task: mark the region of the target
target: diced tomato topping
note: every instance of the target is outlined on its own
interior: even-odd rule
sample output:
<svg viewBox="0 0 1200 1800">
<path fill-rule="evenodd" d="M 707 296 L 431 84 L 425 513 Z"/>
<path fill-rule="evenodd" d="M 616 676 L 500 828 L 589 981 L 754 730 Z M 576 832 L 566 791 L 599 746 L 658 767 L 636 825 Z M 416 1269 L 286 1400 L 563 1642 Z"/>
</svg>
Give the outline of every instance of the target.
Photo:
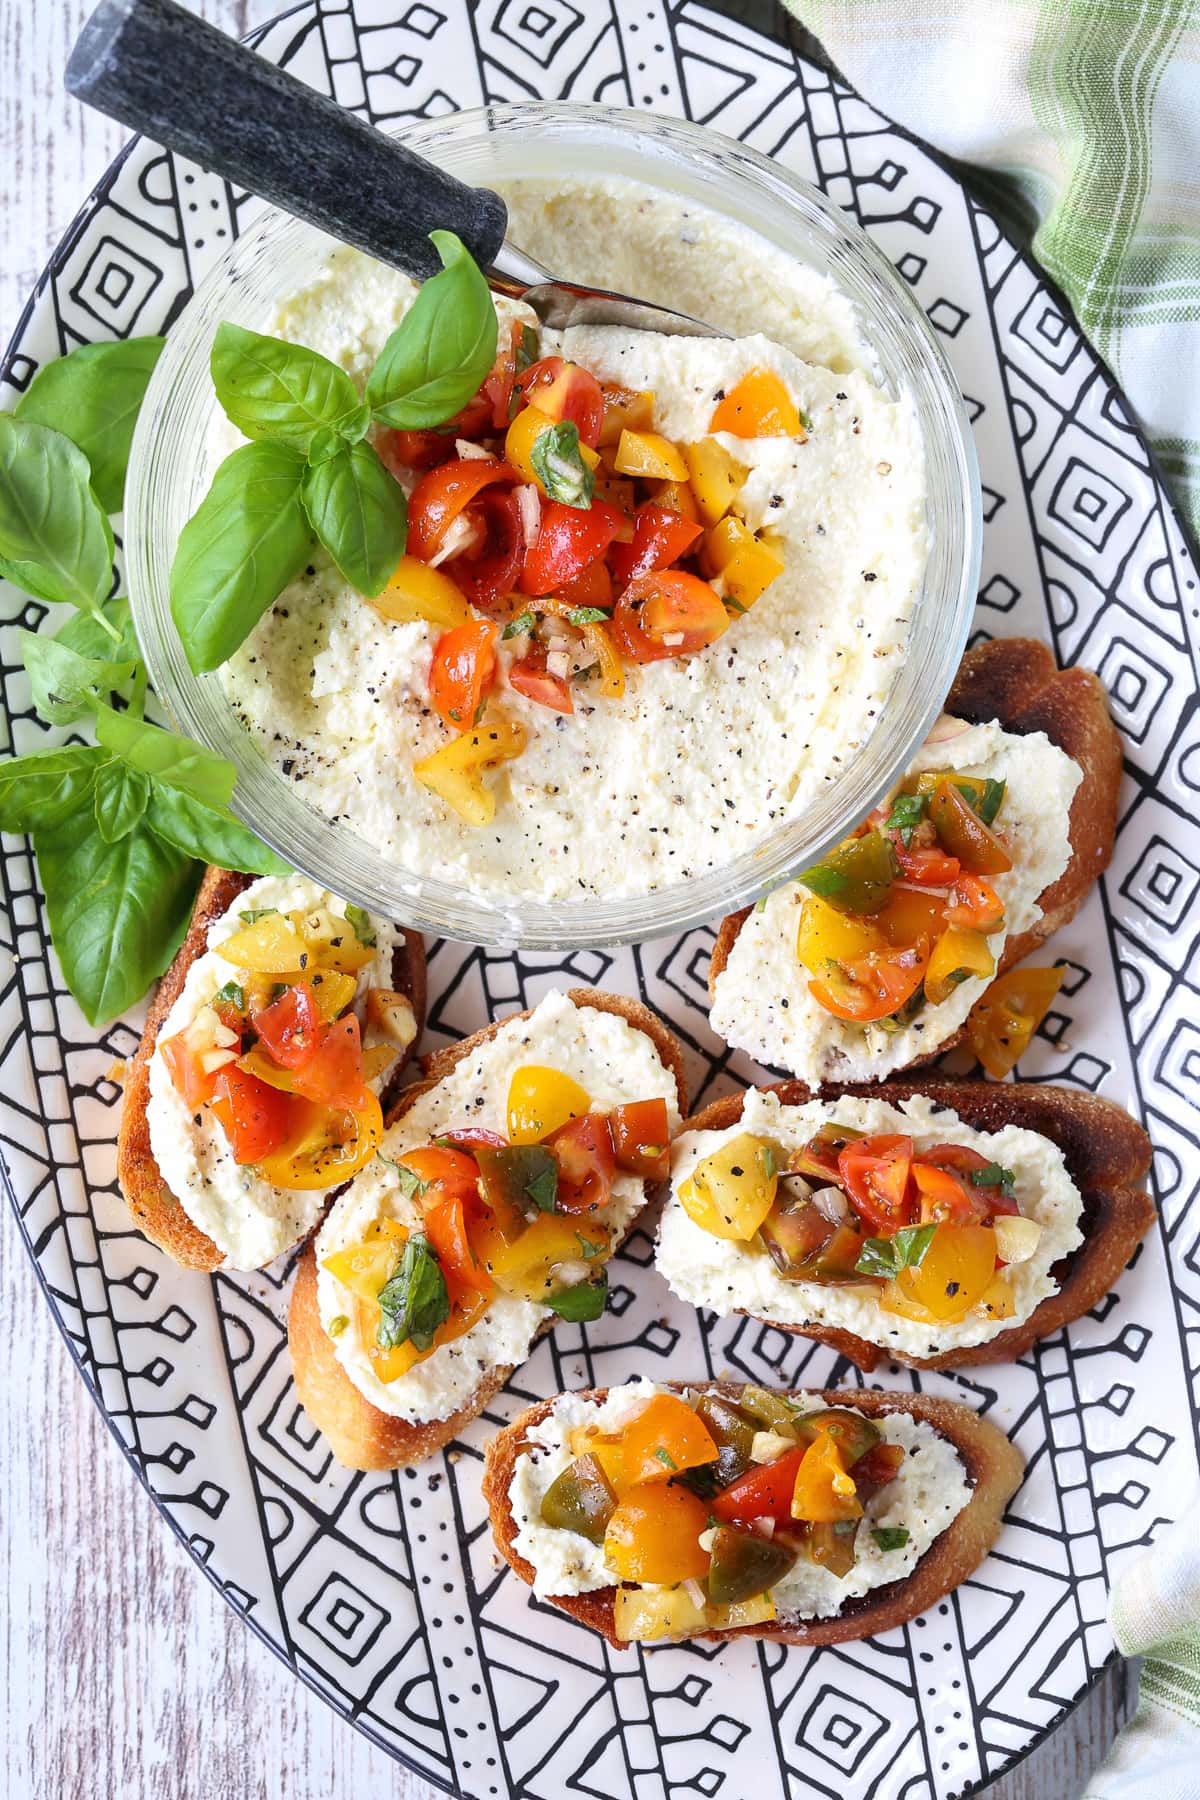
<svg viewBox="0 0 1200 1800">
<path fill-rule="evenodd" d="M 911 1177 L 921 1224 L 936 1223 L 973 1224 L 982 1222 L 988 1207 L 981 1195 L 970 1190 L 951 1170 L 923 1161 L 912 1164 Z"/>
<path fill-rule="evenodd" d="M 945 911 L 946 920 L 951 927 L 991 933 L 1004 922 L 1004 905 L 992 884 L 984 877 L 960 870 L 953 883 Z"/>
<path fill-rule="evenodd" d="M 809 982 L 810 991 L 824 1009 L 838 1017 L 860 1023 L 867 1023 L 891 1016 L 910 1000 L 923 981 L 929 958 L 929 939 L 921 936 L 915 944 L 895 949 L 869 951 L 829 970 L 824 976 Z"/>
<path fill-rule="evenodd" d="M 488 1296 L 494 1291 L 494 1285 L 484 1265 L 472 1250 L 467 1229 L 467 1200 L 461 1192 L 438 1189 L 435 1197 L 430 1193 L 422 1198 L 424 1228 L 436 1252 L 449 1285 L 457 1284 Z"/>
<path fill-rule="evenodd" d="M 200 1059 L 187 1044 L 185 1034 L 181 1033 L 161 1041 L 159 1049 L 175 1087 L 189 1109 L 193 1110 L 203 1103 L 211 1099 L 218 1071 L 206 1072 Z"/>
<path fill-rule="evenodd" d="M 609 1123 L 618 1167 L 652 1183 L 668 1180 L 670 1170 L 670 1132 L 666 1101 L 660 1098 L 618 1106 L 609 1114 Z"/>
<path fill-rule="evenodd" d="M 293 1079 L 296 1092 L 311 1100 L 332 1108 L 355 1111 L 365 1103 L 365 1090 L 362 1063 L 362 1047 L 359 1020 L 352 1011 L 326 1028 L 313 1054 L 300 1066 L 293 1068 Z"/>
<path fill-rule="evenodd" d="M 623 516 L 616 508 L 595 500 L 590 508 L 571 507 L 559 502 L 549 501 L 542 505 L 538 536 L 526 553 L 520 586 L 530 596 L 549 594 L 580 575 L 589 565 L 605 554 L 623 522 Z"/>
<path fill-rule="evenodd" d="M 951 1144 L 932 1147 L 922 1152 L 920 1162 L 922 1166 L 951 1171 L 962 1178 L 962 1184 L 980 1218 L 989 1218 L 997 1214 L 1016 1214 L 1020 1210 L 1014 1197 L 1005 1194 L 1000 1184 L 977 1188 L 969 1181 L 972 1172 L 989 1166 L 989 1159 L 969 1147 Z M 913 1174 L 915 1178 L 918 1165 L 914 1164 Z"/>
<path fill-rule="evenodd" d="M 252 1011 L 252 1024 L 269 1056 L 281 1068 L 295 1070 L 302 1068 L 313 1058 L 322 1040 L 324 1024 L 312 987 L 306 980 L 287 988 L 285 992 L 263 1009 Z"/>
<path fill-rule="evenodd" d="M 479 1168 L 473 1156 L 457 1148 L 436 1144 L 405 1152 L 396 1160 L 412 1172 L 430 1190 L 436 1187 L 439 1193 L 452 1192 L 468 1195 L 475 1193 L 479 1179 Z M 494 1133 L 477 1131 L 472 1134 L 474 1141 L 502 1144 L 504 1140 Z M 461 1142 L 466 1134 L 454 1134 L 457 1142 Z"/>
<path fill-rule="evenodd" d="M 237 1006 L 230 1002 L 214 1000 L 213 1005 L 218 1018 L 223 1026 L 238 1033 L 240 1037 L 244 1030 L 245 1022 L 244 1016 Z"/>
<path fill-rule="evenodd" d="M 613 577 L 618 586 L 624 587 L 636 576 L 653 571 L 666 570 L 691 548 L 702 533 L 703 527 L 677 512 L 645 502 L 634 513 L 634 533 L 632 543 L 614 545 L 609 559 Z"/>
<path fill-rule="evenodd" d="M 455 627 L 440 636 L 434 649 L 429 678 L 430 701 L 441 719 L 451 729 L 464 732 L 472 727 L 484 696 L 492 686 L 496 670 L 495 646 L 499 628 L 491 621 L 479 620 Z"/>
<path fill-rule="evenodd" d="M 797 1473 L 808 1446 L 800 1444 L 795 1450 L 786 1452 L 775 1461 L 749 1471 L 708 1502 L 710 1512 L 723 1523 L 748 1525 L 757 1519 L 772 1518 L 780 1526 L 792 1526 L 791 1506 Z"/>
<path fill-rule="evenodd" d="M 508 684 L 527 698 L 560 713 L 568 714 L 573 712 L 573 701 L 566 677 L 548 672 L 546 653 L 540 649 L 531 651 L 527 656 L 513 663 L 508 670 Z"/>
<path fill-rule="evenodd" d="M 376 447 L 386 466 L 396 475 L 415 470 L 429 470 L 456 457 L 455 439 L 448 431 L 431 429 L 419 430 L 387 429 L 379 434 Z"/>
<path fill-rule="evenodd" d="M 841 1182 L 858 1214 L 873 1228 L 888 1235 L 912 1222 L 912 1210 L 908 1197 L 909 1178 L 913 1157 L 913 1145 L 911 1136 L 886 1134 L 852 1141 L 839 1153 L 838 1163 Z"/>
<path fill-rule="evenodd" d="M 556 1211 L 582 1214 L 605 1205 L 609 1199 L 616 1166 L 616 1157 L 607 1119 L 601 1114 L 587 1113 L 570 1120 L 544 1140 L 554 1153 L 559 1169 Z"/>
<path fill-rule="evenodd" d="M 897 1476 L 904 1462 L 905 1452 L 902 1446 L 890 1443 L 881 1443 L 874 1446 L 853 1463 L 852 1473 L 858 1502 L 863 1505 Z"/>
<path fill-rule="evenodd" d="M 522 336 L 522 325 L 513 323 L 507 337 L 501 332 L 496 362 L 491 373 L 484 382 L 481 392 L 491 405 L 490 421 L 492 429 L 498 432 L 506 430 L 512 416 L 514 387 L 516 376 L 516 355 Z"/>
<path fill-rule="evenodd" d="M 483 492 L 468 507 L 466 516 L 480 526 L 478 541 L 469 549 L 446 561 L 444 570 L 454 581 L 470 603 L 482 610 L 488 610 L 517 587 L 525 554 L 525 544 L 518 503 L 514 494 L 493 488 Z"/>
<path fill-rule="evenodd" d="M 892 834 L 895 851 L 903 879 L 917 886 L 948 887 L 956 881 L 961 871 L 958 859 L 935 847 L 905 847 L 898 834 Z"/>
<path fill-rule="evenodd" d="M 216 1079 L 211 1104 L 229 1142 L 235 1161 L 242 1166 L 253 1165 L 280 1148 L 289 1135 L 291 1096 L 232 1064 L 222 1069 Z"/>
<path fill-rule="evenodd" d="M 715 641 L 728 626 L 729 616 L 710 584 L 680 569 L 636 575 L 619 599 L 613 619 L 613 630 L 619 647 L 630 660 L 643 663 L 694 653 Z"/>
<path fill-rule="evenodd" d="M 418 482 L 408 504 L 408 553 L 427 562 L 438 552 L 450 527 L 471 501 L 487 487 L 494 484 L 514 484 L 521 478 L 508 463 L 495 459 L 454 459 L 429 470 Z"/>
<path fill-rule="evenodd" d="M 508 1141 L 502 1135 L 487 1128 L 471 1126 L 465 1126 L 440 1134 L 454 1146 L 467 1150 L 482 1146 L 491 1147 L 504 1147 Z"/>
<path fill-rule="evenodd" d="M 598 444 L 605 413 L 605 400 L 600 384 L 588 371 L 557 356 L 549 356 L 538 360 L 516 378 L 516 385 L 526 401 L 554 421 L 570 421 L 577 425 L 581 442 L 594 449 Z"/>
<path fill-rule="evenodd" d="M 573 578 L 559 585 L 551 599 L 559 604 L 553 604 L 551 610 L 563 616 L 570 610 L 583 607 L 597 607 L 607 611 L 612 608 L 614 597 L 612 576 L 606 563 L 599 559 L 589 564 Z"/>
</svg>

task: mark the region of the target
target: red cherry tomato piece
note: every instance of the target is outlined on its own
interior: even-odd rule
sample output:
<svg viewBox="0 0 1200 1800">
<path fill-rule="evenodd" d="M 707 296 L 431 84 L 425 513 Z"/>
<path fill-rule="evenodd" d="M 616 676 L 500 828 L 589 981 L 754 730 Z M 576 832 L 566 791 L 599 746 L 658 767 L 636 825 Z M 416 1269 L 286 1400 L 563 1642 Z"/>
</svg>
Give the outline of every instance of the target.
<svg viewBox="0 0 1200 1800">
<path fill-rule="evenodd" d="M 462 459 L 457 457 L 429 470 L 416 485 L 408 505 L 408 553 L 427 562 L 438 552 L 451 525 L 477 495 L 492 484 L 515 484 L 520 478 L 509 464 L 495 459 Z"/>
<path fill-rule="evenodd" d="M 605 413 L 604 395 L 599 382 L 586 370 L 557 356 L 550 356 L 538 360 L 516 378 L 516 384 L 527 404 L 533 404 L 551 420 L 573 422 L 577 426 L 581 442 L 594 449 L 598 444 Z"/>
<path fill-rule="evenodd" d="M 809 1446 L 800 1444 L 795 1450 L 786 1452 L 774 1462 L 748 1472 L 707 1503 L 712 1514 L 724 1523 L 747 1525 L 758 1519 L 771 1518 L 780 1526 L 792 1526 L 791 1507 L 797 1472 Z"/>
<path fill-rule="evenodd" d="M 517 350 L 522 338 L 522 325 L 514 323 L 506 336 L 502 327 L 496 362 L 481 391 L 491 405 L 491 428 L 498 432 L 506 430 L 512 416 L 514 387 L 517 373 L 516 364 Z"/>
<path fill-rule="evenodd" d="M 727 612 L 710 584 L 687 572 L 673 569 L 636 576 L 619 599 L 612 623 L 618 646 L 628 659 L 643 663 L 694 653 L 715 641 L 730 623 Z"/>
<path fill-rule="evenodd" d="M 524 538 L 517 501 L 513 493 L 490 489 L 481 494 L 468 509 L 467 515 L 481 526 L 480 541 L 470 550 L 447 561 L 444 568 L 468 600 L 479 609 L 487 610 L 516 587 L 525 555 Z"/>
<path fill-rule="evenodd" d="M 670 1130 L 666 1101 L 660 1098 L 625 1104 L 612 1110 L 609 1121 L 618 1167 L 651 1182 L 666 1181 L 670 1172 Z"/>
<path fill-rule="evenodd" d="M 960 865 L 958 859 L 935 847 L 906 848 L 895 833 L 893 839 L 896 856 L 903 878 L 914 885 L 942 888 L 952 885 L 959 877 Z"/>
<path fill-rule="evenodd" d="M 203 1103 L 211 1099 L 218 1071 L 206 1072 L 199 1057 L 187 1045 L 184 1034 L 180 1033 L 160 1042 L 159 1049 L 175 1087 L 189 1109 L 193 1110 Z"/>
<path fill-rule="evenodd" d="M 601 1114 L 587 1113 L 570 1120 L 544 1141 L 552 1149 L 559 1167 L 559 1179 L 555 1207 L 555 1211 L 579 1214 L 604 1206 L 608 1201 L 616 1168 L 615 1150 L 607 1119 Z"/>
<path fill-rule="evenodd" d="M 266 1051 L 279 1067 L 291 1070 L 302 1069 L 315 1055 L 323 1038 L 325 1026 L 311 985 L 305 980 L 288 988 L 285 992 L 263 1009 L 252 1012 L 252 1023 Z"/>
<path fill-rule="evenodd" d="M 499 628 L 491 621 L 479 620 L 455 627 L 440 636 L 434 650 L 429 679 L 430 701 L 439 716 L 451 730 L 466 731 L 471 728 L 485 694 L 490 690 L 496 671 L 495 645 Z"/>
<path fill-rule="evenodd" d="M 281 1146 L 289 1135 L 291 1096 L 271 1086 L 233 1064 L 221 1070 L 216 1081 L 211 1104 L 228 1140 L 236 1162 L 243 1166 L 256 1164 Z"/>
<path fill-rule="evenodd" d="M 352 1011 L 327 1028 L 314 1054 L 292 1073 L 296 1092 L 306 1098 L 326 1106 L 353 1111 L 365 1104 L 366 1094 L 362 1066 L 362 1045 L 358 1017 Z"/>
<path fill-rule="evenodd" d="M 634 534 L 631 544 L 615 544 L 609 559 L 614 579 L 619 586 L 626 586 L 636 576 L 653 571 L 666 570 L 691 548 L 702 533 L 703 526 L 674 511 L 646 502 L 634 512 Z"/>
<path fill-rule="evenodd" d="M 1005 1194 L 999 1183 L 976 1187 L 969 1178 L 974 1171 L 991 1166 L 988 1159 L 969 1147 L 957 1145 L 939 1145 L 921 1152 L 920 1164 L 914 1163 L 913 1174 L 916 1179 L 919 1166 L 951 1171 L 957 1176 L 970 1199 L 975 1216 L 953 1222 L 976 1222 L 980 1219 L 989 1219 L 998 1214 L 1016 1214 L 1020 1210 L 1014 1197 Z"/>
<path fill-rule="evenodd" d="M 545 651 L 535 650 L 510 666 L 508 673 L 509 685 L 527 698 L 560 713 L 569 714 L 573 712 L 573 702 L 567 678 L 548 671 Z"/>
<path fill-rule="evenodd" d="M 560 502 L 548 501 L 542 505 L 538 536 L 527 551 L 520 586 L 527 595 L 538 596 L 557 590 L 580 575 L 587 567 L 605 554 L 621 526 L 623 515 L 615 508 L 601 501 L 594 501 L 590 508 L 571 507 Z"/>
<path fill-rule="evenodd" d="M 853 1141 L 840 1152 L 838 1162 L 841 1181 L 855 1208 L 868 1225 L 888 1236 L 912 1222 L 912 1207 L 908 1197 L 909 1178 L 913 1157 L 913 1141 L 908 1135 L 879 1135 Z"/>
</svg>

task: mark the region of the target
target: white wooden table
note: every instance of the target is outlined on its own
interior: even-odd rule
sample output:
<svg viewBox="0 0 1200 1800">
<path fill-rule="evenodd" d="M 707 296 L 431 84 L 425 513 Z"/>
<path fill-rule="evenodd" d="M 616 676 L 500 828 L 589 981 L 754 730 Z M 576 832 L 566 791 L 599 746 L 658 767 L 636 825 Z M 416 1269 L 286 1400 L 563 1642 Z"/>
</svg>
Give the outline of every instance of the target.
<svg viewBox="0 0 1200 1800">
<path fill-rule="evenodd" d="M 198 1575 L 121 1460 L 58 1339 L 10 1220 L 0 1218 L 0 1495 L 0 1565 L 7 1622 L 0 1641 L 0 1792 L 17 1800 L 194 1800 L 379 1800 L 433 1800 L 434 1791 L 366 1742 L 285 1670 Z M 120 129 L 65 97 L 60 72 L 91 0 L 0 0 L 0 167 L 4 171 L 5 246 L 0 266 L 0 314 L 7 334 L 55 243 L 123 140 Z M 993 1800 L 1072 1800 L 1107 1749 L 1126 1702 L 1126 1675 L 1118 1668 L 1038 1751 L 992 1790 Z M 198 9 L 230 31 L 243 32 L 280 9 L 283 0 L 202 0 Z"/>
</svg>

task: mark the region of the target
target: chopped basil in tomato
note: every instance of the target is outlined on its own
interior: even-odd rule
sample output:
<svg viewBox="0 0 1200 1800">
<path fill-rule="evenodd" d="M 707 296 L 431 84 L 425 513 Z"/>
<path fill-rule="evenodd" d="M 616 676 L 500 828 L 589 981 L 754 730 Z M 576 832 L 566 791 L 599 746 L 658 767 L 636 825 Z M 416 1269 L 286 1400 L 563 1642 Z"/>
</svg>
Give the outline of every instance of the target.
<svg viewBox="0 0 1200 1800">
<path fill-rule="evenodd" d="M 873 1527 L 871 1536 L 882 1551 L 890 1551 L 904 1547 L 909 1541 L 909 1531 L 902 1527 Z"/>
<path fill-rule="evenodd" d="M 897 830 L 906 849 L 910 847 L 913 833 L 924 817 L 926 809 L 926 796 L 919 794 L 900 793 L 895 796 L 889 816 L 886 822 L 886 830 Z"/>
<path fill-rule="evenodd" d="M 377 943 L 377 936 L 368 911 L 350 902 L 346 907 L 346 918 L 352 927 L 358 942 L 365 947 L 374 947 Z"/>
<path fill-rule="evenodd" d="M 580 509 L 590 509 L 594 487 L 594 475 L 582 457 L 578 427 L 574 422 L 563 420 L 541 432 L 535 440 L 529 453 L 532 466 L 550 499 Z"/>
<path fill-rule="evenodd" d="M 414 1233 L 405 1243 L 399 1267 L 379 1293 L 380 1320 L 377 1331 L 377 1342 L 383 1348 L 394 1348 L 409 1340 L 419 1352 L 431 1349 L 437 1329 L 449 1318 L 450 1308 L 447 1286 L 437 1255 L 424 1233 Z"/>
<path fill-rule="evenodd" d="M 936 1230 L 936 1223 L 926 1225 L 903 1227 L 890 1237 L 867 1238 L 855 1264 L 857 1273 L 892 1278 L 906 1267 L 920 1265 Z"/>
<path fill-rule="evenodd" d="M 502 633 L 502 640 L 509 640 L 533 631 L 536 624 L 535 614 L 529 610 L 525 610 L 509 622 L 505 627 Z"/>
<path fill-rule="evenodd" d="M 607 1273 L 602 1273 L 597 1280 L 582 1283 L 560 1290 L 548 1297 L 545 1303 L 549 1309 L 568 1322 L 589 1322 L 598 1319 L 604 1313 L 608 1292 Z"/>
<path fill-rule="evenodd" d="M 970 1180 L 973 1186 L 984 1188 L 998 1187 L 1005 1196 L 1013 1197 L 1015 1190 L 1015 1177 L 1011 1170 L 993 1161 L 970 1172 Z"/>
<path fill-rule="evenodd" d="M 227 1006 L 232 1007 L 239 1012 L 245 1012 L 246 1008 L 244 989 L 236 980 L 230 980 L 223 985 L 212 998 L 214 1007 Z"/>
</svg>

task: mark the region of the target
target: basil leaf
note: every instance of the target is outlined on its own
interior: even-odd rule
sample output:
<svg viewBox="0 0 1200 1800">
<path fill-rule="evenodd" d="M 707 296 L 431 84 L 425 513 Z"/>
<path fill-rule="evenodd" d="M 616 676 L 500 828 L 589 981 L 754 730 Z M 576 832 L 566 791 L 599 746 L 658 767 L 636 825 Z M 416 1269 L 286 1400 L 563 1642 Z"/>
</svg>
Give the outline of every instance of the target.
<svg viewBox="0 0 1200 1800">
<path fill-rule="evenodd" d="M 414 1233 L 406 1241 L 398 1269 L 379 1293 L 380 1320 L 377 1330 L 377 1343 L 388 1349 L 410 1341 L 418 1351 L 425 1352 L 431 1348 L 437 1329 L 449 1316 L 450 1309 L 447 1285 L 435 1251 L 424 1233 Z"/>
<path fill-rule="evenodd" d="M 141 650 L 131 616 L 129 600 L 122 596 L 115 596 L 105 601 L 94 613 L 72 613 L 54 634 L 54 640 L 81 655 L 98 659 L 141 661 Z"/>
<path fill-rule="evenodd" d="M 900 793 L 894 798 L 885 829 L 898 831 L 906 849 L 911 845 L 913 833 L 924 817 L 927 801 L 925 795 Z"/>
<path fill-rule="evenodd" d="M 873 1527 L 871 1536 L 882 1551 L 889 1551 L 904 1547 L 908 1543 L 910 1534 L 907 1528 L 899 1527 Z"/>
<path fill-rule="evenodd" d="M 576 1233 L 580 1249 L 581 1258 L 585 1261 L 591 1261 L 606 1254 L 605 1246 L 583 1237 L 581 1233 Z"/>
<path fill-rule="evenodd" d="M 554 1212 L 557 1197 L 558 1175 L 558 1164 L 552 1152 L 542 1146 L 529 1146 L 522 1149 L 519 1178 L 526 1193 L 540 1212 Z"/>
<path fill-rule="evenodd" d="M 146 388 L 165 341 L 162 337 L 148 336 L 107 343 L 83 345 L 40 368 L 14 409 L 16 418 L 52 428 L 66 435 L 87 459 L 94 493 L 106 513 L 119 512 L 123 507 L 125 478 L 134 428 Z"/>
<path fill-rule="evenodd" d="M 181 533 L 170 575 L 171 611 L 190 665 L 197 674 L 215 669 L 232 655 L 276 598 L 303 569 L 311 553 L 312 533 L 300 495 L 306 465 L 298 451 L 285 445 L 261 441 L 240 447 L 220 464 L 207 495 Z"/>
<path fill-rule="evenodd" d="M 396 330 L 391 334 L 367 382 L 365 397 L 377 422 L 400 429 L 428 429 L 446 422 L 473 397 L 495 364 L 499 326 L 494 304 L 484 277 L 460 240 L 450 232 L 434 231 L 430 235 L 444 266 L 440 273 L 426 281 Z"/>
<path fill-rule="evenodd" d="M 99 747 L 78 745 L 37 752 L 0 763 L 0 830 L 15 833 L 51 831 L 68 817 L 82 811 L 90 799 L 98 768 L 110 759 Z"/>
<path fill-rule="evenodd" d="M 818 896 L 824 898 L 837 897 L 845 893 L 850 885 L 850 877 L 843 871 L 823 863 L 799 874 L 797 880 Z"/>
<path fill-rule="evenodd" d="M 560 421 L 540 433 L 534 441 L 530 453 L 530 462 L 549 499 L 581 509 L 590 509 L 594 487 L 594 475 L 581 456 L 578 426 L 573 421 Z"/>
<path fill-rule="evenodd" d="M 156 782 L 152 790 L 147 811 L 147 824 L 169 843 L 182 852 L 204 862 L 247 873 L 288 876 L 293 873 L 289 864 L 260 840 L 223 805 L 210 805 L 184 790 Z"/>
<path fill-rule="evenodd" d="M 66 602 L 86 612 L 98 611 L 111 586 L 114 543 L 110 524 L 91 486 L 87 458 L 66 436 L 44 425 L 0 413 L 0 573 L 37 598 L 51 602 Z"/>
<path fill-rule="evenodd" d="M 902 1228 L 889 1238 L 880 1237 L 866 1239 L 855 1266 L 857 1273 L 892 1278 L 906 1267 L 919 1265 L 924 1258 L 937 1225 L 930 1224 Z"/>
<path fill-rule="evenodd" d="M 539 341 L 537 329 L 527 324 L 522 326 L 520 337 L 515 347 L 515 367 L 518 374 L 522 373 L 538 360 L 539 352 Z"/>
<path fill-rule="evenodd" d="M 608 621 L 610 614 L 604 609 L 592 606 L 580 606 L 569 610 L 566 615 L 568 621 L 575 626 L 580 626 L 591 623 Z"/>
<path fill-rule="evenodd" d="M 68 818 L 52 831 L 37 831 L 34 842 L 53 942 L 67 984 L 90 1024 L 100 1025 L 135 1004 L 174 956 L 187 928 L 200 872 L 198 865 L 140 824 L 112 845 L 93 829 L 81 830 L 77 818 Z"/>
<path fill-rule="evenodd" d="M 995 1162 L 991 1162 L 970 1172 L 970 1181 L 973 1186 L 981 1188 L 999 1188 L 1003 1195 L 1012 1198 L 1015 1192 L 1015 1177 L 1013 1171 Z"/>
<path fill-rule="evenodd" d="M 213 1007 L 223 1005 L 232 1007 L 240 1013 L 244 1013 L 246 1009 L 245 993 L 243 988 L 236 980 L 231 979 L 220 988 L 213 997 Z"/>
<path fill-rule="evenodd" d="M 417 1201 L 428 1190 L 429 1182 L 421 1178 L 408 1166 L 385 1157 L 379 1153 L 383 1161 L 395 1171 L 401 1192 L 407 1199 Z"/>
<path fill-rule="evenodd" d="M 607 1302 L 608 1292 L 608 1279 L 605 1271 L 594 1281 L 580 1283 L 572 1287 L 562 1289 L 548 1297 L 545 1302 L 549 1309 L 568 1322 L 590 1322 L 602 1316 Z"/>
<path fill-rule="evenodd" d="M 135 661 L 113 662 L 79 654 L 60 639 L 22 630 L 18 634 L 21 658 L 30 679 L 35 709 L 50 724 L 67 725 L 87 716 L 101 700 L 122 688 L 132 675 L 136 666 Z"/>
<path fill-rule="evenodd" d="M 155 779 L 191 795 L 208 806 L 227 806 L 235 784 L 234 766 L 195 742 L 135 718 L 128 711 L 119 713 L 104 705 L 97 710 L 97 742 Z"/>
<path fill-rule="evenodd" d="M 502 642 L 533 631 L 536 625 L 535 615 L 532 611 L 526 610 L 512 619 L 505 627 L 502 633 Z"/>
<path fill-rule="evenodd" d="M 94 817 L 101 836 L 107 843 L 115 844 L 135 827 L 146 812 L 151 790 L 150 780 L 142 771 L 116 758 L 101 765 L 97 772 L 94 800 Z"/>
<path fill-rule="evenodd" d="M 1006 781 L 990 778 L 985 779 L 983 790 L 976 804 L 976 811 L 982 822 L 990 826 L 994 821 L 1004 800 L 1006 789 Z"/>
<path fill-rule="evenodd" d="M 352 903 L 347 903 L 344 915 L 352 928 L 359 944 L 365 947 L 374 947 L 377 943 L 377 934 L 372 922 L 370 914 L 364 909 Z"/>
<path fill-rule="evenodd" d="M 224 322 L 217 329 L 209 359 L 216 395 L 228 418 L 250 439 L 271 439 L 307 453 L 317 431 L 331 427 L 339 436 L 345 423 L 356 440 L 362 437 L 370 418 L 348 373 L 310 348 Z"/>
<path fill-rule="evenodd" d="M 278 915 L 279 909 L 275 907 L 262 907 L 264 908 L 248 909 L 239 911 L 238 918 L 247 924 L 252 924 L 264 917 Z"/>
<path fill-rule="evenodd" d="M 407 534 L 407 504 L 404 491 L 368 443 L 342 447 L 334 456 L 305 472 L 302 489 L 303 504 L 312 527 L 344 576 L 360 593 L 370 597 L 377 595 L 393 574 L 405 549 Z"/>
</svg>

